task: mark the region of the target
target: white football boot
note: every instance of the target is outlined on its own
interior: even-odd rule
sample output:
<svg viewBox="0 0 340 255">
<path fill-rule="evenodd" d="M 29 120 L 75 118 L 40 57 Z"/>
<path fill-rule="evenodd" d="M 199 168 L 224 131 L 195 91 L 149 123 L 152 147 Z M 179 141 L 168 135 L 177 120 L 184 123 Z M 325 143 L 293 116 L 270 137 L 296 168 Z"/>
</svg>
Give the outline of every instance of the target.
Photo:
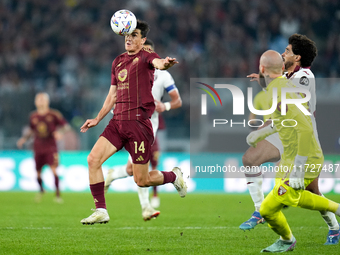
<svg viewBox="0 0 340 255">
<path fill-rule="evenodd" d="M 186 196 L 187 192 L 187 187 L 186 183 L 183 178 L 183 174 L 180 168 L 176 167 L 175 166 L 172 170 L 175 174 L 176 175 L 176 179 L 173 183 L 174 186 L 178 192 L 181 197 L 184 198 Z"/>
<path fill-rule="evenodd" d="M 96 223 L 100 223 L 100 224 L 104 223 L 105 224 L 109 222 L 110 218 L 106 209 L 102 208 L 97 208 L 99 209 L 90 209 L 95 212 L 93 213 L 88 217 L 81 220 L 81 223 L 84 225 L 92 225 Z"/>
<path fill-rule="evenodd" d="M 115 179 L 114 180 L 113 175 L 114 169 L 110 169 L 109 168 L 108 173 L 105 180 L 104 189 L 104 191 L 106 194 L 111 184 Z"/>
<path fill-rule="evenodd" d="M 142 216 L 144 220 L 145 221 L 152 220 L 150 219 L 155 218 L 159 216 L 160 212 L 149 206 L 142 209 Z"/>
</svg>

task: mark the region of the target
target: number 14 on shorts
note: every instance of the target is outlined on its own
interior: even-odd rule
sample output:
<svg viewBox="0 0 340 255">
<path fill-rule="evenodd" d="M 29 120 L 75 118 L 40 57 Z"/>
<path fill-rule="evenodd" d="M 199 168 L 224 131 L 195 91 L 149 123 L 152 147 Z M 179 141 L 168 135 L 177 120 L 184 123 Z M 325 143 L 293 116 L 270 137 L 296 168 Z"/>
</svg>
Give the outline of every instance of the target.
<svg viewBox="0 0 340 255">
<path fill-rule="evenodd" d="M 142 141 L 138 146 L 138 142 L 136 141 L 134 141 L 135 147 L 135 154 L 137 154 L 139 152 L 145 153 L 144 141 Z"/>
</svg>

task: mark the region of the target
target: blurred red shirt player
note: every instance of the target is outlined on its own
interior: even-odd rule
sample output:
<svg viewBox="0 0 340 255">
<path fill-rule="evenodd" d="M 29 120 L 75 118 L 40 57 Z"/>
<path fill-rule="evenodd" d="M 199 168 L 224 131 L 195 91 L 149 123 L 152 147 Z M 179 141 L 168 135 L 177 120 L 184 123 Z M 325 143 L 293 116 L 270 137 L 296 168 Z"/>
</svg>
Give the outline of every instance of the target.
<svg viewBox="0 0 340 255">
<path fill-rule="evenodd" d="M 57 130 L 62 127 L 63 130 L 69 129 L 69 126 L 60 112 L 49 108 L 49 97 L 47 93 L 38 93 L 35 97 L 35 101 L 36 111 L 31 113 L 29 122 L 29 130 L 18 140 L 17 144 L 18 148 L 22 148 L 23 145 L 33 134 L 34 138 L 33 150 L 37 173 L 37 178 L 40 188 L 40 193 L 36 196 L 36 201 L 40 202 L 42 194 L 44 193 L 43 185 L 41 175 L 42 169 L 44 165 L 49 165 L 54 175 L 56 190 L 56 196 L 55 201 L 61 203 L 63 202 L 60 196 L 59 183 L 59 179 L 56 170 L 59 163 L 56 139 L 60 134 Z"/>
<path fill-rule="evenodd" d="M 133 166 L 134 179 L 138 186 L 143 187 L 156 186 L 168 183 L 173 183 L 181 197 L 185 197 L 187 188 L 181 170 L 176 167 L 169 172 L 154 170 L 149 172 L 148 167 L 151 154 L 151 146 L 154 140 L 152 127 L 150 118 L 155 108 L 154 100 L 151 92 L 153 84 L 155 68 L 163 70 L 167 69 L 178 63 L 175 58 L 168 58 L 162 59 L 152 50 L 143 48 L 149 28 L 146 22 L 138 20 L 136 29 L 129 35 L 125 36 L 125 46 L 126 52 L 118 56 L 112 63 L 111 82 L 111 87 L 102 108 L 95 119 L 87 119 L 81 128 L 81 132 L 85 132 L 90 128 L 95 126 L 108 114 L 115 104 L 114 115 L 92 149 L 88 157 L 90 188 L 96 207 L 95 212 L 87 218 L 80 220 L 84 224 L 107 223 L 110 219 L 106 209 L 106 204 L 104 194 L 104 178 L 101 166 L 111 156 L 124 147 L 131 155 Z"/>
</svg>

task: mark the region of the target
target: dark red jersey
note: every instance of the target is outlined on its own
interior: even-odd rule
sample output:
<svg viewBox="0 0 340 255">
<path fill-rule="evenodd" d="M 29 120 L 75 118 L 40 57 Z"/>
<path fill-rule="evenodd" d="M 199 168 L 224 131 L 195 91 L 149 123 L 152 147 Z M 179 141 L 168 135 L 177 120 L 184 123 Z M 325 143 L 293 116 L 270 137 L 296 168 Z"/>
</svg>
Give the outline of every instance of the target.
<svg viewBox="0 0 340 255">
<path fill-rule="evenodd" d="M 117 85 L 117 96 L 115 109 L 113 118 L 119 120 L 140 120 L 150 118 L 155 109 L 154 100 L 152 94 L 152 89 L 154 78 L 154 72 L 155 68 L 153 67 L 152 62 L 155 58 L 160 58 L 157 53 L 149 49 L 143 48 L 136 54 L 129 56 L 127 52 L 120 55 L 113 61 L 111 75 L 111 85 Z"/>
<path fill-rule="evenodd" d="M 45 115 L 39 115 L 35 110 L 30 116 L 30 127 L 34 133 L 34 152 L 37 154 L 46 153 L 57 152 L 57 148 L 55 139 L 53 134 L 57 128 L 66 124 L 66 120 L 65 120 L 60 112 L 55 110 L 50 109 Z"/>
</svg>

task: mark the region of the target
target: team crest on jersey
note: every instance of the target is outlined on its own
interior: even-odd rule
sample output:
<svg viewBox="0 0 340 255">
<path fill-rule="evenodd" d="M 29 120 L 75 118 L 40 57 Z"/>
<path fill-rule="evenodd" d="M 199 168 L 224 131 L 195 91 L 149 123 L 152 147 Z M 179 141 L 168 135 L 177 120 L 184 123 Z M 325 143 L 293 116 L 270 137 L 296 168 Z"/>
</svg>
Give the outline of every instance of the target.
<svg viewBox="0 0 340 255">
<path fill-rule="evenodd" d="M 47 127 L 45 123 L 43 122 L 39 122 L 36 129 L 37 129 L 38 133 L 39 133 L 39 137 L 46 137 L 47 135 Z"/>
<path fill-rule="evenodd" d="M 278 195 L 280 196 L 284 195 L 287 191 L 287 189 L 282 186 L 280 186 L 278 190 Z"/>
<path fill-rule="evenodd" d="M 300 84 L 303 85 L 308 86 L 309 84 L 309 80 L 306 76 L 302 76 L 299 81 Z"/>
<path fill-rule="evenodd" d="M 118 79 L 122 82 L 126 79 L 127 75 L 127 69 L 125 69 L 121 70 L 118 74 Z"/>
<path fill-rule="evenodd" d="M 133 60 L 132 64 L 134 65 L 138 63 L 137 62 L 139 61 L 139 58 L 137 57 Z"/>
</svg>

